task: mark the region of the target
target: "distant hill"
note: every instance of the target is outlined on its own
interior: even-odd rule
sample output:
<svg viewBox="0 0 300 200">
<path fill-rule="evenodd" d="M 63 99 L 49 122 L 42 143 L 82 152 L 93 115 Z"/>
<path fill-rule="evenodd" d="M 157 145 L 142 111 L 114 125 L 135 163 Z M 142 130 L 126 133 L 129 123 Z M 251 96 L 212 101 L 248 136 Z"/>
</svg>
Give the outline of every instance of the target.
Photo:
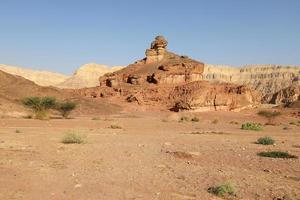
<svg viewBox="0 0 300 200">
<path fill-rule="evenodd" d="M 21 76 L 36 83 L 37 84 L 43 86 L 52 86 L 62 82 L 66 80 L 69 76 L 67 76 L 63 74 L 45 71 L 34 70 L 21 67 L 12 66 L 1 64 L 0 65 L 0 70 L 10 74 Z"/>
<path fill-rule="evenodd" d="M 279 103 L 285 101 L 285 95 L 279 98 L 278 94 L 275 101 L 273 95 L 281 91 L 291 91 L 283 89 L 288 88 L 291 86 L 300 84 L 300 67 L 298 66 L 267 65 L 247 65 L 240 67 L 233 67 L 229 66 L 217 65 L 205 64 L 204 69 L 203 75 L 203 79 L 214 82 L 224 82 L 240 84 L 248 85 L 253 89 L 260 92 L 262 95 L 262 99 L 263 103 Z M 286 101 L 290 101 L 290 99 L 286 99 Z M 290 95 L 286 95 L 287 98 Z"/>
<path fill-rule="evenodd" d="M 70 88 L 75 89 L 87 87 L 94 87 L 99 85 L 99 80 L 98 82 L 99 77 L 107 73 L 113 72 L 123 68 L 123 67 L 120 66 L 110 67 L 106 65 L 97 64 L 93 63 L 89 63 L 91 64 L 86 64 L 80 67 L 73 75 L 62 82 L 54 86 L 61 88 Z"/>
</svg>

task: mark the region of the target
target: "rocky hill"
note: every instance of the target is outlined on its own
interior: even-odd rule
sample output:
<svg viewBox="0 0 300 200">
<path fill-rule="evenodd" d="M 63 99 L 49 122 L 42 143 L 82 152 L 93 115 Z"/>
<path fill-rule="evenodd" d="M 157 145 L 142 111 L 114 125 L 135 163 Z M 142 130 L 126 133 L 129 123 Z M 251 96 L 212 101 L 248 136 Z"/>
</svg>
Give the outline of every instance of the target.
<svg viewBox="0 0 300 200">
<path fill-rule="evenodd" d="M 45 71 L 41 71 L 24 68 L 20 67 L 10 66 L 2 64 L 0 64 L 0 70 L 10 74 L 21 76 L 36 83 L 37 84 L 43 86 L 51 86 L 55 85 L 64 81 L 69 77 L 67 76 L 62 74 L 51 72 Z"/>
<path fill-rule="evenodd" d="M 91 64 L 86 64 L 80 67 L 73 75 L 62 82 L 54 86 L 61 88 L 70 88 L 74 89 L 88 87 L 94 87 L 98 85 L 99 85 L 99 83 L 98 78 L 103 75 L 107 73 L 113 72 L 122 68 L 121 66 L 110 67 L 106 65 L 97 64 L 93 63 L 89 63 Z"/>
<path fill-rule="evenodd" d="M 206 80 L 216 82 L 224 82 L 242 84 L 249 85 L 253 89 L 257 91 L 261 92 L 262 96 L 263 103 L 277 103 L 285 100 L 279 100 L 275 101 L 273 97 L 276 93 L 295 84 L 299 84 L 300 74 L 300 67 L 292 66 L 266 65 L 248 65 L 238 68 L 239 67 L 234 67 L 218 65 L 212 65 L 206 64 L 204 68 L 203 79 Z"/>
<path fill-rule="evenodd" d="M 158 36 L 151 44 L 149 49 L 145 50 L 146 57 L 116 72 L 106 74 L 99 78 L 100 86 L 92 88 L 83 89 L 77 91 L 82 95 L 94 98 L 109 98 L 116 97 L 131 103 L 135 103 L 141 106 L 161 107 L 165 109 L 178 110 L 231 110 L 240 109 L 253 106 L 260 102 L 260 95 L 246 86 L 242 85 L 222 83 L 216 83 L 212 84 L 206 81 L 203 81 L 204 63 L 192 59 L 186 56 L 181 56 L 167 50 L 167 42 L 164 37 Z"/>
<path fill-rule="evenodd" d="M 15 116 L 20 115 L 24 115 L 25 109 L 22 105 L 21 102 L 22 99 L 29 96 L 51 96 L 61 100 L 68 99 L 77 102 L 80 106 L 77 107 L 75 113 L 79 114 L 98 113 L 112 113 L 120 111 L 120 107 L 109 103 L 104 100 L 100 101 L 96 101 L 89 99 L 84 98 L 73 92 L 68 90 L 64 90 L 52 87 L 40 86 L 31 81 L 24 78 L 20 76 L 9 74 L 0 70 L 0 115 L 11 115 Z"/>
</svg>

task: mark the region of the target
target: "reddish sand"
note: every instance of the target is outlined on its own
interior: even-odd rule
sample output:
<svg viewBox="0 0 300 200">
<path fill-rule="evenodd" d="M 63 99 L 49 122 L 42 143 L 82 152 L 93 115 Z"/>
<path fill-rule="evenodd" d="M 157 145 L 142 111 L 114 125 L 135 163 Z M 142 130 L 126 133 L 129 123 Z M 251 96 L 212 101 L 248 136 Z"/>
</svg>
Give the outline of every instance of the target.
<svg viewBox="0 0 300 200">
<path fill-rule="evenodd" d="M 30 119 L 1 119 L 0 124 L 0 200 L 97 200 L 101 199 L 106 200 L 138 200 L 199 199 L 203 200 L 220 198 L 208 193 L 207 189 L 225 181 L 230 180 L 235 183 L 237 191 L 235 199 L 244 199 L 271 200 L 275 197 L 281 197 L 286 194 L 300 198 L 300 166 L 299 159 L 284 159 L 264 158 L 257 156 L 258 152 L 268 150 L 283 150 L 300 157 L 300 126 L 290 125 L 289 122 L 298 120 L 284 116 L 278 119 L 283 125 L 271 126 L 266 126 L 263 131 L 246 131 L 240 129 L 242 122 L 254 121 L 264 123 L 264 119 L 248 112 L 239 113 L 229 112 L 188 113 L 188 115 L 199 116 L 200 122 L 178 122 L 179 114 L 171 113 L 139 113 L 104 116 L 92 116 L 67 120 L 55 119 L 48 121 L 42 121 Z M 82 144 L 62 144 L 61 139 L 69 131 L 75 131 L 85 136 L 86 142 Z M 272 136 L 276 141 L 276 145 L 266 146 L 255 144 L 256 139 L 264 135 Z M 121 125 L 122 129 L 110 129 L 111 124 Z M 92 120 L 93 117 L 99 117 L 101 120 Z M 204 134 L 188 134 L 192 132 L 198 132 Z M 235 120 L 238 124 L 229 123 Z"/>
</svg>

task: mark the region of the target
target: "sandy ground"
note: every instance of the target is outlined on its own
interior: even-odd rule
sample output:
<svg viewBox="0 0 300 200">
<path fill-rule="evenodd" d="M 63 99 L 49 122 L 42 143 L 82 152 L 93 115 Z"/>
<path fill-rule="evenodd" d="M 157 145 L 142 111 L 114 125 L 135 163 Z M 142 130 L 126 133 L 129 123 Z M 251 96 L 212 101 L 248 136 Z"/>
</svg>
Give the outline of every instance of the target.
<svg viewBox="0 0 300 200">
<path fill-rule="evenodd" d="M 61 119 L 55 119 L 48 121 L 42 121 L 30 119 L 0 119 L 0 200 L 7 200 L 106 200 L 151 200 L 160 199 L 189 200 L 196 199 L 207 200 L 220 198 L 208 193 L 207 189 L 230 179 L 236 186 L 237 192 L 235 199 L 250 199 L 269 200 L 288 194 L 300 199 L 300 164 L 299 159 L 285 159 L 263 158 L 256 155 L 259 151 L 272 150 L 283 150 L 300 157 L 300 126 L 290 125 L 289 122 L 297 119 L 281 117 L 280 121 L 283 125 L 271 126 L 266 126 L 263 131 L 246 131 L 240 129 L 242 122 L 265 122 L 264 119 L 250 113 L 218 112 L 188 114 L 198 116 L 201 122 L 178 122 L 178 115 L 167 113 L 144 113 L 124 114 L 109 116 L 99 116 L 101 120 L 92 120 L 93 116 L 65 120 Z M 74 131 L 82 134 L 85 138 L 85 144 L 64 144 L 60 141 L 66 133 Z M 266 146 L 255 144 L 256 139 L 264 135 L 272 136 L 276 141 L 276 145 Z M 119 125 L 123 129 L 113 129 L 109 127 L 113 124 Z M 196 131 L 200 134 L 189 134 Z M 239 124 L 231 124 L 234 120 Z"/>
</svg>

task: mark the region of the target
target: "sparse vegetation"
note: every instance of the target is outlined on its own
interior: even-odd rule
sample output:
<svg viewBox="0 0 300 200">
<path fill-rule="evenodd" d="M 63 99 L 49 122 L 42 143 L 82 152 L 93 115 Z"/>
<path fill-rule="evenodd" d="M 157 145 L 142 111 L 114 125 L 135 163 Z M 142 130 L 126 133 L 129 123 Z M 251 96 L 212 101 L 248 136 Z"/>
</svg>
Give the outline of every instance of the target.
<svg viewBox="0 0 300 200">
<path fill-rule="evenodd" d="M 98 117 L 93 117 L 92 120 L 100 120 L 100 118 Z"/>
<path fill-rule="evenodd" d="M 214 124 L 216 124 L 220 121 L 218 119 L 214 119 L 211 123 Z"/>
<path fill-rule="evenodd" d="M 291 125 L 298 126 L 300 126 L 300 122 L 299 121 L 295 122 L 296 121 L 292 121 L 288 123 Z"/>
<path fill-rule="evenodd" d="M 25 119 L 32 119 L 33 118 L 32 115 L 27 115 L 22 117 Z"/>
<path fill-rule="evenodd" d="M 225 132 L 219 131 L 220 132 L 212 131 L 203 131 L 201 132 L 197 131 L 193 131 L 195 132 L 191 132 L 183 133 L 184 134 L 190 134 L 194 135 L 209 134 L 221 134 L 219 135 L 224 134 L 230 134 Z"/>
<path fill-rule="evenodd" d="M 268 121 L 267 121 L 266 125 L 275 125 L 275 118 L 281 115 L 281 113 L 277 111 L 259 111 L 257 114 L 266 118 L 267 118 Z"/>
<path fill-rule="evenodd" d="M 78 133 L 72 132 L 68 132 L 70 133 L 66 133 L 63 138 L 62 141 L 62 143 L 67 144 L 80 144 L 84 142 L 84 140 L 83 136 Z"/>
<path fill-rule="evenodd" d="M 280 158 L 293 159 L 298 158 L 297 156 L 289 154 L 288 152 L 276 151 L 269 151 L 267 152 L 262 152 L 258 153 L 259 156 L 264 157 L 276 158 Z"/>
<path fill-rule="evenodd" d="M 300 182 L 300 176 L 296 177 L 287 177 L 288 179 L 293 180 L 299 182 Z"/>
<path fill-rule="evenodd" d="M 43 97 L 39 97 L 33 96 L 35 97 L 28 97 L 23 99 L 22 101 L 23 105 L 29 108 L 31 108 L 34 112 L 36 120 L 37 119 L 41 119 L 41 120 L 45 119 L 49 119 L 49 110 L 51 109 L 55 109 L 60 112 L 63 117 L 64 118 L 68 118 L 68 117 L 72 110 L 76 109 L 76 103 L 69 101 L 59 102 L 53 97 L 47 97 L 49 96 Z M 29 115 L 28 115 L 23 118 L 25 118 L 29 119 L 33 116 Z"/>
<path fill-rule="evenodd" d="M 284 128 L 283 126 L 283 130 L 286 130 L 291 129 L 289 127 L 285 126 Z"/>
<path fill-rule="evenodd" d="M 15 133 L 21 133 L 21 132 L 18 128 L 17 130 L 16 128 Z"/>
<path fill-rule="evenodd" d="M 76 103 L 68 101 L 64 101 L 66 102 L 58 103 L 56 104 L 56 108 L 61 114 L 63 118 L 68 118 L 68 117 L 72 110 L 74 110 L 76 107 Z"/>
<path fill-rule="evenodd" d="M 122 129 L 122 127 L 118 125 L 114 124 L 113 123 L 110 127 L 110 128 L 115 129 Z"/>
<path fill-rule="evenodd" d="M 48 119 L 48 110 L 55 107 L 56 103 L 56 99 L 52 97 L 41 97 L 43 98 L 37 97 L 28 97 L 22 100 L 23 105 L 30 108 L 34 111 L 36 120 L 37 119 L 42 119 L 40 120 L 47 119 Z"/>
<path fill-rule="evenodd" d="M 266 137 L 262 137 L 257 140 L 257 144 L 268 145 L 273 145 L 275 142 L 276 141 L 272 138 L 268 136 L 264 136 Z"/>
<path fill-rule="evenodd" d="M 193 122 L 199 122 L 200 121 L 198 117 L 194 116 L 191 120 Z"/>
<path fill-rule="evenodd" d="M 181 116 L 179 120 L 179 122 L 199 122 L 200 120 L 198 117 L 194 116 L 191 118 L 187 116 Z"/>
<path fill-rule="evenodd" d="M 208 192 L 220 197 L 224 197 L 231 196 L 235 195 L 236 191 L 235 187 L 233 183 L 229 181 L 226 182 L 217 186 L 208 188 Z"/>
<path fill-rule="evenodd" d="M 186 122 L 190 121 L 189 117 L 186 116 L 182 116 L 179 121 L 180 122 Z"/>
<path fill-rule="evenodd" d="M 260 131 L 264 129 L 263 128 L 261 124 L 252 122 L 248 122 L 243 124 L 242 123 L 241 129 L 246 130 Z"/>
</svg>

